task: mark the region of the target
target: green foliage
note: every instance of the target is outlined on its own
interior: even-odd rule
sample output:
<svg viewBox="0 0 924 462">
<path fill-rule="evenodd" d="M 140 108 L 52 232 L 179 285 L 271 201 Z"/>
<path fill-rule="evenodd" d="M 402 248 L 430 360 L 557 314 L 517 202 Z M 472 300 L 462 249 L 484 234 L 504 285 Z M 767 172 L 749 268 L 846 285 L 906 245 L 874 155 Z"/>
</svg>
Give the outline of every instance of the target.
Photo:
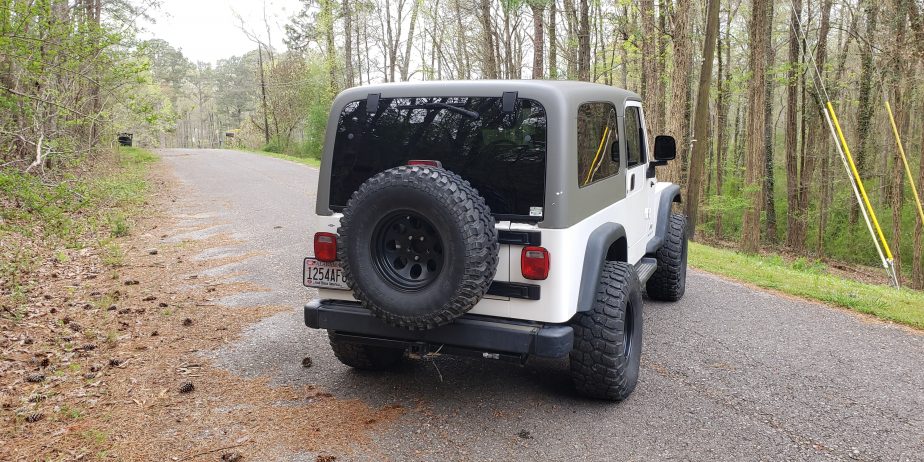
<svg viewBox="0 0 924 462">
<path fill-rule="evenodd" d="M 110 230 L 112 237 L 126 237 L 129 233 L 129 225 L 124 214 L 120 212 L 113 212 L 108 215 L 108 219 Z"/>
<path fill-rule="evenodd" d="M 140 57 L 132 45 L 136 20 L 148 6 L 137 6 L 132 2 L 108 2 L 102 17 L 87 14 L 80 4 L 71 8 L 66 1 L 38 1 L 6 1 L 0 11 L 0 74 L 2 82 L 0 94 L 0 160 L 3 165 L 40 172 L 54 171 L 92 157 L 119 131 L 145 126 L 161 129 L 172 122 L 172 110 L 150 78 L 148 62 Z M 66 232 L 64 223 L 56 222 L 56 233 Z"/>
</svg>

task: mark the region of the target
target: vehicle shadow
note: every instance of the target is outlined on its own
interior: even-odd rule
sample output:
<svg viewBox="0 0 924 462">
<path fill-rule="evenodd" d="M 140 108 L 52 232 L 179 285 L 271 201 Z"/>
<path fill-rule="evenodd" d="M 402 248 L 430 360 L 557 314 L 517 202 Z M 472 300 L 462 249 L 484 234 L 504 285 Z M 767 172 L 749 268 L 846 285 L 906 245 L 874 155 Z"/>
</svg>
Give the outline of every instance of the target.
<svg viewBox="0 0 924 462">
<path fill-rule="evenodd" d="M 508 402 L 539 400 L 562 403 L 604 404 L 609 402 L 585 398 L 575 392 L 569 373 L 569 359 L 529 358 L 525 364 L 500 360 L 442 355 L 406 358 L 398 365 L 387 371 L 362 371 L 343 366 L 331 355 L 331 367 L 337 369 L 327 379 L 336 383 L 336 389 L 332 390 L 337 395 L 362 399 L 372 404 L 384 404 L 391 401 L 419 400 L 473 402 L 480 402 L 490 397 L 503 396 Z M 645 319 L 655 318 L 663 305 L 646 299 Z M 644 376 L 645 360 L 643 351 L 642 366 Z"/>
</svg>

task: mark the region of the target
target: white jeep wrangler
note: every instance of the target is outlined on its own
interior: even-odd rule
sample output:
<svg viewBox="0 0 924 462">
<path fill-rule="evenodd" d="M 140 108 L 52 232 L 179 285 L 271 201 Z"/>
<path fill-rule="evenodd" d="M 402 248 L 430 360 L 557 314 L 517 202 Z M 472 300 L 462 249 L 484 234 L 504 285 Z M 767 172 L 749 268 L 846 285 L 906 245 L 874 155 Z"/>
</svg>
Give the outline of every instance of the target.
<svg viewBox="0 0 924 462">
<path fill-rule="evenodd" d="M 327 330 L 335 355 L 343 364 L 362 369 L 385 369 L 399 362 L 407 353 L 473 354 L 485 358 L 524 362 L 529 356 L 570 357 L 572 379 L 579 393 L 599 399 L 623 400 L 637 384 L 642 343 L 642 286 L 651 299 L 677 301 L 684 293 L 687 253 L 685 217 L 671 212 L 672 203 L 681 201 L 678 186 L 655 180 L 655 167 L 675 158 L 675 140 L 665 136 L 656 137 L 651 160 L 641 100 L 635 93 L 589 82 L 527 81 L 432 82 L 373 85 L 345 90 L 335 99 L 329 119 L 317 193 L 314 256 L 304 259 L 304 285 L 317 288 L 319 297 L 304 307 L 306 325 Z"/>
</svg>

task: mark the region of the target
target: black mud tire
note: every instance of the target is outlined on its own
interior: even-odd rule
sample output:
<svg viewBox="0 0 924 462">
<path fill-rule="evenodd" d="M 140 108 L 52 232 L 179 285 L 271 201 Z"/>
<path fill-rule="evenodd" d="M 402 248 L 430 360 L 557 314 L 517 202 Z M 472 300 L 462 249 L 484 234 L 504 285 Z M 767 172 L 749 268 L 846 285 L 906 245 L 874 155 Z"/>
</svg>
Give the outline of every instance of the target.
<svg viewBox="0 0 924 462">
<path fill-rule="evenodd" d="M 572 321 L 574 332 L 574 344 L 570 356 L 570 372 L 575 388 L 580 394 L 591 398 L 614 401 L 621 401 L 627 398 L 635 388 L 638 380 L 642 347 L 642 336 L 643 324 L 642 315 L 643 305 L 638 277 L 633 266 L 622 262 L 606 262 L 597 290 L 592 309 L 586 312 L 578 313 Z"/>
<path fill-rule="evenodd" d="M 681 214 L 671 214 L 665 238 L 661 248 L 657 252 L 656 256 L 658 268 L 646 283 L 646 290 L 649 297 L 655 300 L 672 302 L 680 300 L 684 296 L 687 270 L 688 246 L 686 223 L 686 217 Z"/>
<path fill-rule="evenodd" d="M 344 341 L 337 337 L 336 332 L 328 332 L 329 341 L 336 358 L 343 364 L 356 369 L 374 371 L 387 370 L 397 365 L 404 357 L 405 351 L 401 349 L 382 347 L 377 347 Z"/>
<path fill-rule="evenodd" d="M 340 223 L 338 253 L 346 280 L 358 300 L 375 315 L 391 325 L 414 330 L 425 330 L 448 324 L 468 311 L 484 297 L 495 275 L 499 248 L 494 218 L 477 190 L 455 173 L 443 169 L 424 166 L 401 166 L 379 173 L 362 184 L 349 200 Z M 406 235 L 411 241 L 403 247 L 395 244 Z M 417 239 L 431 246 L 423 250 L 414 243 Z"/>
</svg>

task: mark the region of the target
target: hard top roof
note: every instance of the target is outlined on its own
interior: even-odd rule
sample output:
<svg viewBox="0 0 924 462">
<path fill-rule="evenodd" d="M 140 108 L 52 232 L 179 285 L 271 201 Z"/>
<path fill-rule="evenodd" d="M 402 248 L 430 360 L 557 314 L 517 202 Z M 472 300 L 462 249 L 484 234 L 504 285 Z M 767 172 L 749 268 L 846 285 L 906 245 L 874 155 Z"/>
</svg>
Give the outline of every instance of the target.
<svg viewBox="0 0 924 462">
<path fill-rule="evenodd" d="M 530 94 L 545 94 L 550 97 L 576 104 L 587 101 L 588 94 L 596 94 L 601 98 L 619 101 L 630 100 L 642 101 L 640 97 L 634 92 L 602 84 L 576 81 L 542 80 L 461 80 L 449 81 L 436 81 L 406 82 L 373 84 L 347 89 L 338 96 L 338 101 L 345 99 L 351 101 L 364 98 L 369 94 L 381 94 L 383 98 L 404 97 L 447 96 L 479 96 L 495 94 L 499 97 L 505 92 L 514 92 Z"/>
</svg>

